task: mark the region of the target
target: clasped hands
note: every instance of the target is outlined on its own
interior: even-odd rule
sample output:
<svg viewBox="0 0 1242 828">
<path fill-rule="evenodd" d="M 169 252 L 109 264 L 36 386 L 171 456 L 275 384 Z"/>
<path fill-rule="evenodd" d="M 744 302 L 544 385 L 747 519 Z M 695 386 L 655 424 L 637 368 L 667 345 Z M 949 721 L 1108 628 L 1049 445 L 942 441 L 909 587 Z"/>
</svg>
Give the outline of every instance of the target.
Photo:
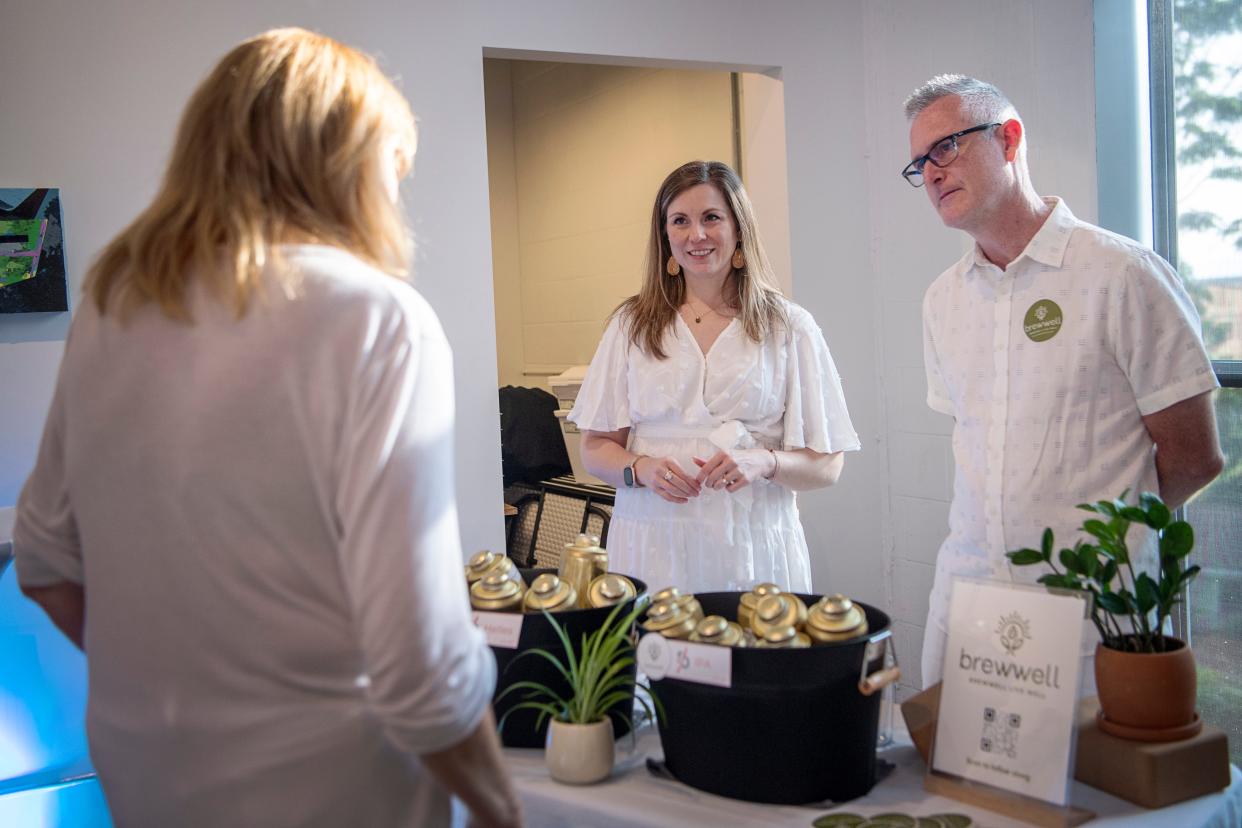
<svg viewBox="0 0 1242 828">
<path fill-rule="evenodd" d="M 696 475 L 690 475 L 673 457 L 643 457 L 640 470 L 640 482 L 665 500 L 676 503 L 684 503 L 700 494 L 703 488 L 724 490 L 731 493 L 740 490 L 758 478 L 767 477 L 775 470 L 775 459 L 769 450 L 763 448 L 722 450 L 705 460 L 694 456 L 693 461 L 699 467 Z"/>
</svg>

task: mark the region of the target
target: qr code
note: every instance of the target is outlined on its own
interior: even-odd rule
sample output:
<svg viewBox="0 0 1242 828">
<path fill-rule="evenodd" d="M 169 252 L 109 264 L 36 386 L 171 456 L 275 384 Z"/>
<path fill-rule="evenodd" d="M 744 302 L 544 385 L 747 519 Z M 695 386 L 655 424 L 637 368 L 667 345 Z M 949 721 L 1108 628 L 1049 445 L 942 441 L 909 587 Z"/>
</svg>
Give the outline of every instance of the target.
<svg viewBox="0 0 1242 828">
<path fill-rule="evenodd" d="M 1005 755 L 1010 758 L 1017 758 L 1018 740 L 1021 724 L 1020 714 L 997 710 L 988 706 L 984 711 L 980 747 L 983 752 Z"/>
</svg>

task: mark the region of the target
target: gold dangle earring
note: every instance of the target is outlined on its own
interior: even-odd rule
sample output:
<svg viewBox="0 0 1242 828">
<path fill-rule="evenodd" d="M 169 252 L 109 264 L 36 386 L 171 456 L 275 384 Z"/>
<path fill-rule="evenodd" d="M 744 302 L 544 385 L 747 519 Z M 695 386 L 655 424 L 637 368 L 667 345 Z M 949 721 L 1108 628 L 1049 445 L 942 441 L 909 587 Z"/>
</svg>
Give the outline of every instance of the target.
<svg viewBox="0 0 1242 828">
<path fill-rule="evenodd" d="M 731 260 L 732 267 L 735 269 L 741 269 L 745 267 L 746 263 L 746 259 L 743 251 L 739 246 L 734 253 Z"/>
<path fill-rule="evenodd" d="M 675 277 L 681 274 L 681 267 L 674 256 L 670 255 L 666 265 L 666 271 L 670 277 Z"/>
</svg>

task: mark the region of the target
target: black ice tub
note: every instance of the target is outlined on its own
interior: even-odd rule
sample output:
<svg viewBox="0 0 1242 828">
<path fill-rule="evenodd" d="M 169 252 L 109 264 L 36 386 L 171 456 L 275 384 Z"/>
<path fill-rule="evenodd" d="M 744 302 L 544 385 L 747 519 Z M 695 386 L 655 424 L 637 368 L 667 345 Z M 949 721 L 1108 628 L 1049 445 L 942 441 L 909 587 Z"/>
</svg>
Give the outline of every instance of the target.
<svg viewBox="0 0 1242 828">
<path fill-rule="evenodd" d="M 544 684 L 563 697 L 569 694 L 569 684 L 545 658 L 531 654 L 518 659 L 518 655 L 533 648 L 543 648 L 559 658 L 564 659 L 564 647 L 552 626 L 542 613 L 525 613 L 517 649 L 492 647 L 497 663 L 497 685 L 493 700 L 494 714 L 498 722 L 531 691 L 522 689 L 517 690 L 496 701 L 509 685 L 522 681 L 534 681 Z M 506 747 L 545 748 L 548 718 L 536 729 L 539 710 L 522 709 L 509 714 L 501 731 L 502 742 Z M 552 614 L 566 632 L 576 651 L 580 652 L 582 636 L 601 628 L 613 607 L 560 611 Z M 610 710 L 615 737 L 628 734 L 630 727 L 625 718 L 632 718 L 633 699 L 613 706 Z M 556 573 L 555 569 L 519 569 L 523 579 L 528 586 L 535 577 L 545 572 Z M 647 588 L 645 582 L 632 578 L 638 597 L 644 597 Z M 622 614 L 630 612 L 636 599 L 625 602 Z M 633 679 L 636 669 L 632 664 L 625 672 Z"/>
<path fill-rule="evenodd" d="M 828 800 L 842 802 L 865 794 L 876 784 L 876 749 L 882 693 L 863 694 L 859 681 L 885 668 L 885 647 L 892 647 L 889 616 L 872 606 L 854 602 L 867 613 L 868 634 L 852 640 L 797 649 L 732 649 L 732 687 L 725 688 L 666 678 L 651 683 L 666 713 L 658 721 L 667 771 L 684 783 L 711 793 L 749 801 L 783 804 L 804 804 Z M 705 612 L 734 620 L 741 592 L 695 594 Z M 799 595 L 810 606 L 819 596 Z M 875 678 L 895 677 L 894 671 Z"/>
</svg>

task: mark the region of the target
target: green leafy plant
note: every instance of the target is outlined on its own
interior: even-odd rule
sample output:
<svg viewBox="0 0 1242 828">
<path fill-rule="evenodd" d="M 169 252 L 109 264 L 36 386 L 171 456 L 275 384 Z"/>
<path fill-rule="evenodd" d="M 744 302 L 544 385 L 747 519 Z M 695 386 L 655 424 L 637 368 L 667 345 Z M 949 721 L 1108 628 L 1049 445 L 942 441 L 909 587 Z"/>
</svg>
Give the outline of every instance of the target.
<svg viewBox="0 0 1242 828">
<path fill-rule="evenodd" d="M 635 698 L 650 718 L 655 716 L 648 699 L 634 693 L 637 687 L 643 688 L 663 716 L 659 701 L 649 687 L 637 681 L 627 669 L 635 664 L 635 651 L 631 636 L 635 620 L 645 608 L 645 603 L 636 601 L 629 612 L 622 613 L 625 604 L 616 605 L 599 628 L 582 636 L 580 649 L 576 652 L 565 630 L 555 617 L 545 610 L 544 614 L 553 627 L 564 648 L 564 656 L 542 648 L 533 648 L 518 655 L 513 661 L 530 656 L 544 658 L 564 677 L 571 690 L 565 698 L 543 683 L 527 680 L 513 683 L 497 697 L 497 701 L 511 693 L 522 690 L 528 691 L 522 700 L 507 711 L 499 725 L 502 729 L 509 715 L 520 709 L 539 710 L 536 729 L 549 717 L 565 723 L 587 724 L 603 720 L 614 705 Z M 632 727 L 629 715 L 617 713 Z"/>
<path fill-rule="evenodd" d="M 1118 499 L 1079 504 L 1078 508 L 1101 516 L 1084 520 L 1081 529 L 1095 541 L 1078 541 L 1073 548 L 1063 548 L 1053 560 L 1054 539 L 1052 529 L 1045 529 L 1040 549 L 1022 549 L 1005 553 L 1016 566 L 1044 564 L 1054 570 L 1038 579 L 1046 586 L 1092 593 L 1092 618 L 1105 646 L 1115 650 L 1156 653 L 1176 648 L 1163 633 L 1165 621 L 1201 567 L 1194 565 L 1183 569 L 1183 562 L 1194 546 L 1194 531 L 1186 521 L 1172 519 L 1172 513 L 1157 494 L 1143 493 L 1136 506 L 1126 503 L 1127 490 Z M 1127 531 L 1135 522 L 1156 531 L 1159 541 L 1159 570 L 1155 573 L 1137 571 L 1126 542 Z"/>
</svg>

